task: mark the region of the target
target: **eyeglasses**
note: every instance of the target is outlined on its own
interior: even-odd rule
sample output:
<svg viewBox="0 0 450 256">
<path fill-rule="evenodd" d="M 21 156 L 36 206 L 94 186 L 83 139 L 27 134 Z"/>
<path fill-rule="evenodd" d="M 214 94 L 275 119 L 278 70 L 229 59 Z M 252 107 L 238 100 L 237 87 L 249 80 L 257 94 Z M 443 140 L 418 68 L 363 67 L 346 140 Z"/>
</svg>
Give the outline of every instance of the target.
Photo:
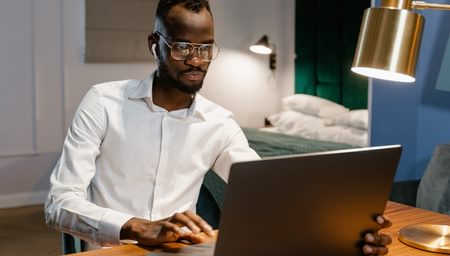
<svg viewBox="0 0 450 256">
<path fill-rule="evenodd" d="M 199 58 L 206 62 L 210 62 L 216 58 L 220 50 L 218 46 L 215 43 L 211 44 L 202 44 L 183 42 L 173 42 L 169 43 L 170 40 L 163 36 L 160 32 L 156 32 L 160 37 L 165 44 L 170 48 L 172 58 L 176 60 L 185 60 L 189 58 L 193 55 L 195 50 L 197 49 L 197 53 Z"/>
</svg>

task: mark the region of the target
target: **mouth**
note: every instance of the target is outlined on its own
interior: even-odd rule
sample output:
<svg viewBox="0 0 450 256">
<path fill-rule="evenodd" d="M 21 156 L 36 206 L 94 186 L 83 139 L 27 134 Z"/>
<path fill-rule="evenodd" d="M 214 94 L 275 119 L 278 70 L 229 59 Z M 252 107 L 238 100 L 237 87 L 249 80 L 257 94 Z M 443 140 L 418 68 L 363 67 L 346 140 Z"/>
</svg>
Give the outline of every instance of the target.
<svg viewBox="0 0 450 256">
<path fill-rule="evenodd" d="M 204 79 L 205 73 L 206 72 L 198 71 L 189 71 L 181 73 L 181 76 L 185 79 L 191 81 L 199 81 Z"/>
</svg>

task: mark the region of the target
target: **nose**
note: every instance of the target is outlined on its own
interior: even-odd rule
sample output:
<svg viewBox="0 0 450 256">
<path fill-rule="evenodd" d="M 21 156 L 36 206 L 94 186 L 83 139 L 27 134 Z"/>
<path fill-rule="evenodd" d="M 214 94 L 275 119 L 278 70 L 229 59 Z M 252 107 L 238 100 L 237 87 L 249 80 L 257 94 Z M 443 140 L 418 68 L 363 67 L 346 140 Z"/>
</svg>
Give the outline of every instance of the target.
<svg viewBox="0 0 450 256">
<path fill-rule="evenodd" d="M 186 64 L 188 65 L 195 66 L 199 66 L 203 64 L 204 62 L 204 60 L 200 57 L 199 52 L 199 48 L 194 48 L 193 52 L 192 53 L 185 61 Z"/>
</svg>

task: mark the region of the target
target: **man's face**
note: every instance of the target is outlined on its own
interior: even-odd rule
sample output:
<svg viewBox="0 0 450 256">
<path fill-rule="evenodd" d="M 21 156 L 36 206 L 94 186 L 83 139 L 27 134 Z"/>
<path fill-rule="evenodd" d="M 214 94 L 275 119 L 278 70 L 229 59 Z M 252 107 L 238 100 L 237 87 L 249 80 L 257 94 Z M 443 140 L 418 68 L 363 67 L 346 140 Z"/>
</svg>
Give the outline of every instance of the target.
<svg viewBox="0 0 450 256">
<path fill-rule="evenodd" d="M 158 77 L 161 78 L 163 83 L 173 86 L 185 93 L 191 94 L 195 93 L 201 89 L 209 64 L 199 57 L 197 50 L 186 60 L 174 60 L 171 55 L 171 50 L 160 37 L 158 41 L 159 57 Z M 173 42 L 185 42 L 203 44 L 214 43 L 213 23 L 211 15 L 206 8 L 197 13 L 185 9 L 180 5 L 176 5 L 170 11 L 165 21 L 158 31 L 163 36 L 169 40 L 169 45 Z"/>
</svg>

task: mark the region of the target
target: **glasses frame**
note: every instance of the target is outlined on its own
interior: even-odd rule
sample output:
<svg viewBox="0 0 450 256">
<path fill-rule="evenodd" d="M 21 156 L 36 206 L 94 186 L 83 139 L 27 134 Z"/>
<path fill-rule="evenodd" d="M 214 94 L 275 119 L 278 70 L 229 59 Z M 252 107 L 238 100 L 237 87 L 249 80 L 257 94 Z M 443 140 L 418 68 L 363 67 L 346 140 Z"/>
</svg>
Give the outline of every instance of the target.
<svg viewBox="0 0 450 256">
<path fill-rule="evenodd" d="M 197 54 L 198 58 L 205 62 L 210 62 L 214 60 L 218 55 L 220 51 L 220 50 L 219 46 L 215 42 L 211 44 L 204 44 L 185 42 L 181 42 L 173 41 L 169 39 L 163 35 L 158 31 L 155 32 L 162 40 L 170 50 L 171 57 L 175 60 L 183 61 L 189 59 L 194 53 L 197 49 Z M 175 57 L 172 50 L 173 46 L 174 43 L 179 43 L 188 45 L 193 48 L 192 49 L 190 53 L 190 54 L 183 58 Z M 217 49 L 217 53 L 212 58 L 212 59 L 203 59 L 199 53 L 199 49 L 204 46 L 208 46 L 212 48 L 213 50 L 215 46 Z"/>
</svg>

